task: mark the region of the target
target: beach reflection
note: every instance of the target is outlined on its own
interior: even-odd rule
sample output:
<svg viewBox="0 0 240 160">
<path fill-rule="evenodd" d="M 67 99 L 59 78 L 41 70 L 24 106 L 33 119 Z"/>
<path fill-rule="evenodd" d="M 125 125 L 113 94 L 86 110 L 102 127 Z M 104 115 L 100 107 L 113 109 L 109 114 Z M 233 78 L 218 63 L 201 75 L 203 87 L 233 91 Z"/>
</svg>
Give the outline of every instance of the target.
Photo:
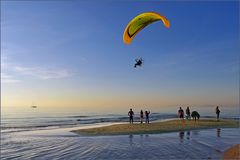
<svg viewBox="0 0 240 160">
<path fill-rule="evenodd" d="M 199 132 L 198 130 L 194 130 L 193 129 L 192 134 L 196 136 L 197 134 L 198 136 Z"/>
<path fill-rule="evenodd" d="M 179 137 L 181 144 L 183 142 L 185 137 L 186 136 L 186 138 L 188 140 L 190 140 L 191 132 L 192 131 L 186 131 L 186 134 L 185 133 L 184 131 L 180 131 L 179 133 Z"/>
<path fill-rule="evenodd" d="M 190 139 L 190 135 L 191 135 L 190 131 L 187 131 L 187 137 L 185 137 L 189 140 Z"/>
<path fill-rule="evenodd" d="M 129 135 L 129 143 L 131 147 L 133 144 L 133 135 L 131 135 L 133 134 Z"/>
<path fill-rule="evenodd" d="M 180 142 L 182 143 L 184 139 L 184 135 L 185 135 L 184 131 L 180 131 L 179 134 Z"/>
<path fill-rule="evenodd" d="M 142 147 L 144 143 L 144 141 L 148 141 L 149 135 L 150 134 L 145 134 L 135 135 L 135 136 L 132 134 L 131 134 L 127 137 L 129 137 L 129 145 L 132 146 L 134 145 L 134 140 L 136 145 L 136 143 L 139 143 Z"/>
<path fill-rule="evenodd" d="M 217 137 L 221 137 L 220 133 L 221 135 L 221 128 L 218 128 L 216 129 Z"/>
</svg>

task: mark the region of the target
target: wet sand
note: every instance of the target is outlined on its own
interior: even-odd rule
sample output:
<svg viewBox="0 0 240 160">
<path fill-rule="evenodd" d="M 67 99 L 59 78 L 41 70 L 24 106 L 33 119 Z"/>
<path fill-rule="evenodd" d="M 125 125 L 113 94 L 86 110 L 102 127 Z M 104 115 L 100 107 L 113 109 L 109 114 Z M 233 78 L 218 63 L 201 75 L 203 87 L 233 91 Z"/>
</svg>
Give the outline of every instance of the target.
<svg viewBox="0 0 240 160">
<path fill-rule="evenodd" d="M 238 145 L 235 145 L 228 149 L 224 152 L 224 158 L 222 159 L 227 160 L 240 160 L 240 144 L 236 144 Z"/>
<path fill-rule="evenodd" d="M 57 129 L 25 131 L 5 133 L 1 134 L 1 160 L 7 160 L 11 159 L 22 160 L 34 159 L 38 160 L 47 159 L 54 159 L 58 160 L 65 159 L 71 160 L 78 159 L 102 159 L 106 160 L 119 159 L 127 159 L 140 160 L 146 159 L 146 154 L 148 159 L 164 160 L 169 159 L 222 159 L 225 151 L 236 144 L 240 144 L 239 134 L 240 132 L 240 128 L 227 128 L 207 129 L 166 133 L 156 134 L 143 134 L 135 135 L 135 134 L 111 136 L 82 136 L 68 131 L 78 128 L 57 128 Z M 93 127 L 103 127 L 102 125 L 100 126 L 90 126 Z M 83 127 L 86 129 L 87 126 Z"/>
<path fill-rule="evenodd" d="M 185 131 L 199 129 L 204 129 L 225 128 L 239 128 L 239 122 L 234 120 L 221 120 L 217 121 L 214 119 L 202 119 L 197 121 L 191 120 L 171 120 L 163 122 L 156 122 L 148 124 L 138 124 L 140 123 L 132 124 L 119 124 L 108 126 L 100 127 L 85 129 L 74 130 L 71 132 L 77 133 L 83 135 L 97 136 L 100 135 L 118 135 L 139 134 L 150 134 L 163 133 L 181 131 Z"/>
</svg>

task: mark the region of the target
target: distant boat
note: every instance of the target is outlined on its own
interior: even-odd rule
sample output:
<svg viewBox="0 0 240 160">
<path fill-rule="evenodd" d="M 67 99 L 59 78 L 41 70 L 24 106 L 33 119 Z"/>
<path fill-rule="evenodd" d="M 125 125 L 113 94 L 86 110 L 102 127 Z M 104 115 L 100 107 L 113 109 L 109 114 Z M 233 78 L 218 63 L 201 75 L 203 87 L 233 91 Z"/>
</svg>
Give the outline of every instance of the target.
<svg viewBox="0 0 240 160">
<path fill-rule="evenodd" d="M 37 106 L 30 106 L 33 108 L 37 108 Z"/>
</svg>

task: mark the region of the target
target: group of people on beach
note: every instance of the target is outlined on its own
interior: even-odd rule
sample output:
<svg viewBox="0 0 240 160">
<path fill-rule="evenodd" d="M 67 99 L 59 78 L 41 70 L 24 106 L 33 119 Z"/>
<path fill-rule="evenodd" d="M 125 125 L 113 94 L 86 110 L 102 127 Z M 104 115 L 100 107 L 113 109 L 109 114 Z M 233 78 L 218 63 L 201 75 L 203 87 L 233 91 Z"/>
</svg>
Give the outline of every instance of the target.
<svg viewBox="0 0 240 160">
<path fill-rule="evenodd" d="M 184 119 L 184 111 L 180 106 L 178 112 L 178 116 L 180 119 Z M 185 115 L 186 119 L 191 119 L 191 117 L 190 112 L 191 114 L 190 109 L 188 106 L 185 113 L 186 113 L 186 117 Z M 217 106 L 215 110 L 216 114 L 217 121 L 218 119 L 219 121 L 220 111 L 219 106 Z M 196 112 L 196 113 L 198 112 L 194 111 L 192 112 Z M 201 115 L 199 115 L 198 120 L 200 116 Z"/>
<path fill-rule="evenodd" d="M 149 123 L 149 119 L 150 111 L 148 111 L 146 110 L 144 113 L 142 109 L 140 112 L 140 122 L 142 125 L 144 118 L 144 114 L 145 112 L 145 123 Z M 130 109 L 129 113 L 128 111 L 129 120 L 130 124 L 133 124 L 133 121 L 134 113 L 132 109 Z"/>
<path fill-rule="evenodd" d="M 145 123 L 149 123 L 149 119 L 150 111 L 148 111 L 146 110 L 144 113 L 142 109 L 140 112 L 140 122 L 142 125 L 144 118 L 144 114 L 145 112 Z M 191 116 L 191 114 L 189 106 L 186 109 L 186 110 L 185 114 L 186 112 L 185 118 L 187 119 L 191 119 L 191 117 L 195 118 L 196 121 L 196 117 L 192 117 L 194 116 L 193 113 L 194 112 L 195 112 L 198 114 L 196 115 L 198 120 L 200 117 L 199 113 L 197 111 L 193 111 L 192 114 Z M 130 109 L 129 113 L 128 111 L 129 120 L 130 124 L 133 124 L 133 121 L 134 113 L 132 109 Z M 183 120 L 184 118 L 184 109 L 183 111 L 182 107 L 179 107 L 178 113 L 178 117 Z M 216 114 L 216 116 L 217 120 L 219 120 L 220 112 L 219 106 L 217 106 L 215 110 Z"/>
<path fill-rule="evenodd" d="M 178 111 L 178 116 L 180 119 L 184 119 L 184 110 L 180 107 Z M 187 107 L 186 112 L 186 119 L 191 119 L 190 115 L 190 111 L 189 107 Z"/>
</svg>

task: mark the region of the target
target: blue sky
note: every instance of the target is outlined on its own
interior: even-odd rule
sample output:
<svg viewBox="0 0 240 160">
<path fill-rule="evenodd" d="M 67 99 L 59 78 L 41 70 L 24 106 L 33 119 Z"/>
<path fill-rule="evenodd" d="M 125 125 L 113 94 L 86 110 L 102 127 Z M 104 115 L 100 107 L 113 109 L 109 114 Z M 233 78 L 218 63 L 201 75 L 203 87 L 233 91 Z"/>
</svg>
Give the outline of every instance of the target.
<svg viewBox="0 0 240 160">
<path fill-rule="evenodd" d="M 202 2 L 130 1 L 94 1 L 19 1 L 1 2 L 1 63 L 2 97 L 4 106 L 26 105 L 33 101 L 46 107 L 68 105 L 77 107 L 82 106 L 108 106 L 149 105 L 157 107 L 169 105 L 212 105 L 219 104 L 232 106 L 238 104 L 239 72 L 239 1 Z M 137 15 L 148 11 L 155 11 L 165 16 L 171 23 L 170 29 L 166 29 L 160 21 L 152 24 L 141 31 L 135 38 L 130 45 L 125 45 L 122 39 L 123 31 L 130 20 Z M 133 68 L 135 58 L 144 58 L 144 66 L 137 69 Z M 11 99 L 17 100 L 13 103 Z"/>
</svg>

